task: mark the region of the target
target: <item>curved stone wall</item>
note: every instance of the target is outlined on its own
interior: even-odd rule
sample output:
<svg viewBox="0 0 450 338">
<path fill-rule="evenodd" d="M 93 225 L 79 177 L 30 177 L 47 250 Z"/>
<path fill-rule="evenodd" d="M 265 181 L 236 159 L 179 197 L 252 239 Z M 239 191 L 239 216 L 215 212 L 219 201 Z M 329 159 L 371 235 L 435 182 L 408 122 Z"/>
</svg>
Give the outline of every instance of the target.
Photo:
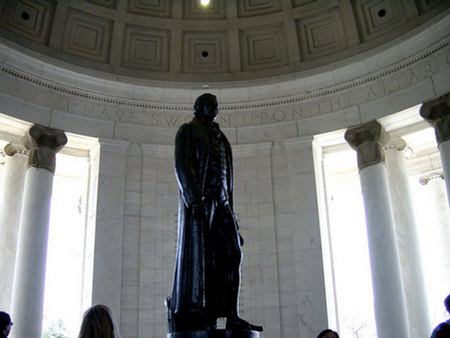
<svg viewBox="0 0 450 338">
<path fill-rule="evenodd" d="M 450 61 L 448 32 L 450 28 L 448 17 L 445 13 L 433 25 L 419 32 L 398 39 L 383 48 L 366 54 L 364 58 L 350 59 L 343 63 L 336 63 L 299 78 L 280 78 L 278 82 L 267 84 L 248 82 L 238 84 L 234 87 L 219 84 L 203 89 L 168 86 L 164 83 L 143 82 L 131 83 L 93 72 L 89 75 L 82 73 L 75 67 L 55 61 L 21 48 L 5 40 L 0 45 L 2 99 L 0 107 L 3 113 L 37 123 L 95 137 L 159 144 L 172 144 L 175 129 L 191 117 L 192 103 L 199 94 L 208 90 L 218 96 L 221 113 L 217 119 L 229 136 L 232 143 L 251 143 L 284 139 L 330 131 L 384 116 L 443 94 L 449 91 L 448 76 Z"/>
</svg>

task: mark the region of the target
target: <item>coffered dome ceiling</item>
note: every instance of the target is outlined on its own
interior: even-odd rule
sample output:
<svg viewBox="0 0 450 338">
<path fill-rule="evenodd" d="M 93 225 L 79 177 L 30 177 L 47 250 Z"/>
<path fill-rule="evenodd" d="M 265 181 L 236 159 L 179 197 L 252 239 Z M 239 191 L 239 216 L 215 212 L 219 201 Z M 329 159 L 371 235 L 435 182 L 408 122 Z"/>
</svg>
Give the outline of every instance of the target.
<svg viewBox="0 0 450 338">
<path fill-rule="evenodd" d="M 206 8 L 197 0 L 62 0 L 58 1 L 42 0 L 15 0 L 1 2 L 0 34 L 6 39 L 52 58 L 89 69 L 125 76 L 145 79 L 181 82 L 221 82 L 268 78 L 307 71 L 366 52 L 417 28 L 449 7 L 450 1 L 441 0 L 406 0 L 400 1 L 376 0 L 213 0 Z"/>
</svg>

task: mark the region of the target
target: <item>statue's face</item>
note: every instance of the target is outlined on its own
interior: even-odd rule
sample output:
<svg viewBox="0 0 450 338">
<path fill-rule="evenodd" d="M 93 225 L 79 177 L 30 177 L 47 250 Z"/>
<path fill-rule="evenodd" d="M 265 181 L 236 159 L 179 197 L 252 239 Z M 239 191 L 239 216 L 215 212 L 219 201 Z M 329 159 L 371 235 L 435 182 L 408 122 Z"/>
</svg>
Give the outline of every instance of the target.
<svg viewBox="0 0 450 338">
<path fill-rule="evenodd" d="M 212 95 L 210 96 L 204 97 L 201 103 L 198 108 L 199 108 L 196 112 L 197 115 L 202 116 L 208 117 L 212 119 L 213 119 L 217 116 L 218 112 L 218 105 L 217 100 L 214 95 L 213 97 Z"/>
</svg>

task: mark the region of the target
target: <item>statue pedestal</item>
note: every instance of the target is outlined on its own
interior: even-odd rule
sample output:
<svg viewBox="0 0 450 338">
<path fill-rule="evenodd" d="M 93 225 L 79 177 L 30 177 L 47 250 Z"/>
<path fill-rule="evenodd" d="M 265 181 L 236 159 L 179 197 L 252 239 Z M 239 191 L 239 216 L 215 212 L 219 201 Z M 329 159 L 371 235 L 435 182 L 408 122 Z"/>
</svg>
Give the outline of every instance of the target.
<svg viewBox="0 0 450 338">
<path fill-rule="evenodd" d="M 259 332 L 255 331 L 241 330 L 234 330 L 218 329 L 216 330 L 195 331 L 181 332 L 175 332 L 167 334 L 167 338 L 260 338 Z"/>
</svg>

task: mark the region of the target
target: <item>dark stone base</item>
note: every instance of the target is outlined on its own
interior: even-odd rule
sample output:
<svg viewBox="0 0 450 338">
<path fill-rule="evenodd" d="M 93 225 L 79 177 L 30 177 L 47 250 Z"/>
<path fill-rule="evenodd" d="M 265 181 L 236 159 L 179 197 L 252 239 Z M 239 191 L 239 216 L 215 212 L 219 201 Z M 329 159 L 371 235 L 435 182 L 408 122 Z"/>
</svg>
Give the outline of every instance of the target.
<svg viewBox="0 0 450 338">
<path fill-rule="evenodd" d="M 259 332 L 255 331 L 239 330 L 234 330 L 219 329 L 215 330 L 197 331 L 180 332 L 168 333 L 166 338 L 260 338 Z"/>
</svg>

